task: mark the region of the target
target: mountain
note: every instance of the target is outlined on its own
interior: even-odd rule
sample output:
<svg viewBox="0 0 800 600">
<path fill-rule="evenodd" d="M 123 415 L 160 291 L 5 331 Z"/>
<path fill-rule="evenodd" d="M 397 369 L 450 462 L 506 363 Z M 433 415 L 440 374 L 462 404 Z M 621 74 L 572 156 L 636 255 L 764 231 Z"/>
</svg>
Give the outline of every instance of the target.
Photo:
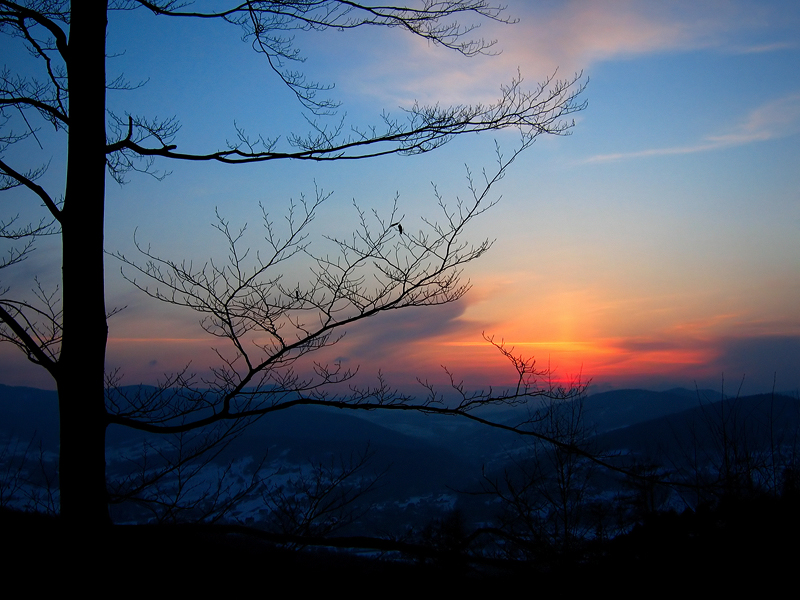
<svg viewBox="0 0 800 600">
<path fill-rule="evenodd" d="M 315 477 L 331 481 L 339 475 L 353 471 L 341 489 L 355 490 L 354 486 L 370 487 L 370 494 L 364 497 L 361 525 L 388 531 L 398 524 L 420 526 L 458 505 L 476 507 L 475 519 L 490 519 L 495 509 L 481 497 L 467 502 L 456 491 L 474 490 L 483 473 L 498 475 L 532 460 L 536 453 L 536 440 L 462 419 L 409 412 L 366 412 L 310 407 L 296 407 L 276 412 L 255 421 L 192 476 L 193 484 L 179 483 L 190 471 L 186 468 L 167 472 L 158 489 L 160 494 L 199 502 L 214 489 L 216 477 L 227 477 L 231 497 L 258 481 L 259 494 L 280 494 L 312 484 Z M 688 450 L 703 449 L 706 468 L 719 459 L 711 451 L 719 441 L 721 422 L 730 428 L 729 440 L 748 444 L 748 449 L 788 447 L 790 435 L 800 430 L 798 400 L 781 395 L 764 395 L 714 402 L 719 393 L 678 389 L 661 392 L 634 389 L 605 392 L 550 407 L 554 409 L 537 427 L 547 433 L 549 428 L 566 426 L 580 414 L 587 435 L 596 432 L 595 447 L 609 451 L 623 451 L 641 459 L 685 467 Z M 0 476 L 18 472 L 25 453 L 41 444 L 42 453 L 34 457 L 47 476 L 38 480 L 39 487 L 54 479 L 59 439 L 56 392 L 0 385 Z M 111 426 L 108 432 L 107 462 L 110 481 L 136 482 L 169 464 L 177 464 L 201 438 L 146 435 L 129 429 Z M 531 416 L 519 408 L 481 412 L 481 416 L 504 424 L 517 425 Z M 235 515 L 242 520 L 267 518 L 263 501 L 245 502 Z M 116 512 L 122 520 L 148 519 L 145 511 Z M 28 498 L 43 492 L 21 486 L 15 494 Z M 613 480 L 606 477 L 594 485 L 610 485 Z M 599 488 L 592 491 L 599 498 L 604 492 Z"/>
<path fill-rule="evenodd" d="M 740 454 L 761 452 L 781 446 L 789 446 L 800 442 L 800 400 L 785 395 L 762 394 L 713 402 L 703 402 L 689 409 L 645 421 L 598 436 L 598 442 L 601 447 L 613 450 L 628 450 L 638 455 L 654 457 L 661 455 L 675 457 L 693 453 L 698 448 L 708 457 L 712 451 L 718 452 L 725 447 Z"/>
</svg>

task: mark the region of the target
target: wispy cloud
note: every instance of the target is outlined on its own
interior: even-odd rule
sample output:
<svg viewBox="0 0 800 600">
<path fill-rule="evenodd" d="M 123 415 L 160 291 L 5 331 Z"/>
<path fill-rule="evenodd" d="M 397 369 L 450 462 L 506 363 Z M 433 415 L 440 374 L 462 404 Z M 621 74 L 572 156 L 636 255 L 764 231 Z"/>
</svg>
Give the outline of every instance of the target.
<svg viewBox="0 0 800 600">
<path fill-rule="evenodd" d="M 795 93 L 767 103 L 752 111 L 744 121 L 727 133 L 706 137 L 694 144 L 661 148 L 654 148 L 631 152 L 603 154 L 591 157 L 585 161 L 591 163 L 609 162 L 621 160 L 647 157 L 690 154 L 716 150 L 785 137 L 800 132 L 800 93 Z"/>
<path fill-rule="evenodd" d="M 800 367 L 800 335 L 762 335 L 749 337 L 716 337 L 704 340 L 681 340 L 677 350 L 670 350 L 654 357 L 650 351 L 642 353 L 636 345 L 627 344 L 627 349 L 635 351 L 628 355 L 630 362 L 623 364 L 620 375 L 625 376 L 626 369 L 631 375 L 636 373 L 632 363 L 638 358 L 656 358 L 650 365 L 640 365 L 640 376 L 646 376 L 650 373 L 671 373 L 676 382 L 682 379 L 687 382 L 693 379 L 710 382 L 723 377 L 733 380 L 743 380 L 748 384 L 743 393 L 758 393 L 769 391 L 774 381 L 778 390 L 791 390 L 800 385 L 798 374 Z M 690 356 L 694 352 L 695 361 L 684 362 L 680 360 L 683 353 Z M 667 341 L 665 349 L 673 345 Z M 680 347 L 685 349 L 682 354 Z"/>
<path fill-rule="evenodd" d="M 536 14 L 528 14 L 512 37 L 512 54 L 526 59 L 525 63 L 545 66 L 551 64 L 570 69 L 588 68 L 594 63 L 619 57 L 631 56 L 681 48 L 691 48 L 708 44 L 699 40 L 699 32 L 692 26 L 691 21 L 668 14 L 654 13 L 646 3 L 619 1 L 601 2 L 567 2 L 557 11 L 544 18 Z"/>
<path fill-rule="evenodd" d="M 494 100 L 499 86 L 516 74 L 518 67 L 527 78 L 541 78 L 557 70 L 563 78 L 601 62 L 657 53 L 733 47 L 732 38 L 737 37 L 738 51 L 763 52 L 780 49 L 780 43 L 747 46 L 742 44 L 739 34 L 743 28 L 758 27 L 759 19 L 736 3 L 645 2 L 640 0 L 573 0 L 549 5 L 542 3 L 509 3 L 508 15 L 519 18 L 518 24 L 511 26 L 487 22 L 475 33 L 499 41 L 495 49 L 501 54 L 492 57 L 467 59 L 455 53 L 448 53 L 422 39 L 407 36 L 348 62 L 353 84 L 359 93 L 381 98 L 385 102 L 407 105 L 415 100 L 457 103 L 469 99 L 489 102 Z M 375 73 L 366 84 L 364 72 Z"/>
<path fill-rule="evenodd" d="M 742 53 L 770 52 L 795 47 L 796 43 L 783 40 L 748 42 L 749 35 L 772 29 L 775 21 L 785 17 L 776 6 L 755 4 L 742 0 L 727 1 L 709 0 L 702 3 L 680 0 L 668 2 L 637 0 L 567 0 L 548 11 L 537 3 L 526 3 L 518 25 L 499 36 L 510 59 L 524 57 L 528 59 L 516 64 L 558 65 L 566 69 L 586 69 L 599 62 L 666 52 L 686 52 L 701 49 L 718 49 L 724 51 Z M 510 11 L 519 10 L 512 5 Z"/>
<path fill-rule="evenodd" d="M 754 45 L 737 47 L 735 46 L 730 49 L 731 52 L 737 54 L 758 54 L 785 50 L 797 48 L 798 44 L 794 42 L 773 42 L 775 43 L 758 44 Z"/>
</svg>

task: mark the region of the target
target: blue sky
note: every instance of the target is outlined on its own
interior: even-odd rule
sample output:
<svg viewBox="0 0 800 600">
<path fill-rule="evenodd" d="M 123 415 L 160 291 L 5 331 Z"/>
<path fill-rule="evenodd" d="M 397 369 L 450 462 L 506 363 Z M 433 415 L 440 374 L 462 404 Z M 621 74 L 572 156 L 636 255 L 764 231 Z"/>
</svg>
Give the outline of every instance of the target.
<svg viewBox="0 0 800 600">
<path fill-rule="evenodd" d="M 330 96 L 342 102 L 338 117 L 357 126 L 377 122 L 383 109 L 394 113 L 416 102 L 448 104 L 490 102 L 519 71 L 531 87 L 557 69 L 561 78 L 583 71 L 589 108 L 579 114 L 571 137 L 541 139 L 517 160 L 494 192 L 502 201 L 469 229 L 470 240 L 496 239 L 491 252 L 465 270 L 473 290 L 458 304 L 386 315 L 352 330 L 330 355 L 371 375 L 381 368 L 397 385 L 406 386 L 419 376 L 437 379 L 444 364 L 472 385 L 503 384 L 513 375 L 480 334 L 494 335 L 556 370 L 556 378 L 590 377 L 597 387 L 716 385 L 745 378 L 744 392 L 769 390 L 775 376 L 779 390 L 800 388 L 800 26 L 800 6 L 795 2 L 617 2 L 508 2 L 508 14 L 520 20 L 514 26 L 483 22 L 477 34 L 497 41 L 498 55 L 468 59 L 391 29 L 300 34 L 295 41 L 308 60 L 299 67 L 312 79 L 336 84 Z M 432 154 L 348 163 L 272 163 L 246 166 L 155 164 L 172 173 L 162 181 L 133 173 L 124 187 L 108 179 L 107 249 L 133 255 L 133 235 L 167 258 L 203 260 L 225 253 L 211 226 L 216 208 L 234 224 L 248 223 L 248 242 L 258 249 L 260 202 L 279 220 L 291 198 L 313 197 L 316 186 L 334 193 L 315 221 L 311 235 L 347 235 L 357 218 L 351 202 L 386 213 L 397 194 L 407 229 L 436 214 L 432 181 L 450 202 L 466 193 L 465 164 L 476 173 L 493 167 L 495 142 L 507 153 L 515 148 L 515 134 L 462 136 Z M 137 11 L 113 14 L 108 29 L 109 75 L 121 73 L 139 89 L 108 93 L 111 110 L 178 119 L 183 126 L 175 142 L 186 151 L 216 150 L 235 135 L 234 123 L 252 133 L 278 137 L 308 129 L 299 106 L 233 26 L 188 20 L 179 22 Z M 119 277 L 119 264 L 108 258 L 108 305 L 128 307 L 110 321 L 109 366 L 122 368 L 127 383 L 149 382 L 188 363 L 201 373 L 216 360 L 195 316 L 148 299 Z M 37 255 L 1 280 L 14 289 L 29 289 L 33 274 L 56 280 L 58 251 L 44 243 Z M 50 386 L 45 377 L 7 347 L 1 349 L 3 383 Z M 52 159 L 48 182 L 58 185 L 61 139 L 43 131 Z M 37 210 L 18 194 L 9 200 L 25 215 Z M 6 61 L 23 64 L 4 37 Z M 288 273 L 301 279 L 304 264 Z"/>
</svg>

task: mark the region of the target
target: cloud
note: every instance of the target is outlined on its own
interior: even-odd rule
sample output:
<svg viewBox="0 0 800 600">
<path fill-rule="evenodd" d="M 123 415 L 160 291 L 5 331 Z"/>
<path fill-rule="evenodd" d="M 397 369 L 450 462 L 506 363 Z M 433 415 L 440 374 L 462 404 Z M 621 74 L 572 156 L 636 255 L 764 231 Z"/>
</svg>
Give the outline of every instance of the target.
<svg viewBox="0 0 800 600">
<path fill-rule="evenodd" d="M 708 337 L 678 336 L 666 334 L 662 337 L 620 339 L 609 341 L 618 353 L 614 362 L 588 358 L 590 375 L 603 382 L 647 385 L 646 381 L 662 380 L 685 386 L 697 381 L 702 386 L 714 385 L 722 379 L 740 381 L 743 377 L 747 385 L 741 391 L 746 394 L 761 393 L 772 389 L 774 379 L 777 390 L 792 390 L 800 387 L 800 335 L 735 335 Z"/>
<path fill-rule="evenodd" d="M 510 12 L 523 10 L 519 23 L 509 31 L 498 32 L 504 51 L 511 58 L 524 57 L 528 59 L 515 64 L 558 65 L 569 70 L 589 68 L 597 63 L 665 52 L 683 52 L 712 49 L 740 53 L 771 52 L 793 47 L 795 43 L 782 41 L 751 43 L 743 42 L 750 34 L 774 31 L 776 22 L 786 17 L 778 7 L 747 2 L 747 0 L 708 0 L 702 3 L 680 0 L 667 2 L 636 0 L 570 0 L 553 4 L 555 8 L 549 10 L 540 3 L 526 3 L 522 9 L 511 5 Z"/>
<path fill-rule="evenodd" d="M 467 329 L 471 335 L 480 334 L 479 326 L 462 318 L 468 305 L 467 301 L 462 300 L 436 307 L 413 307 L 383 314 L 363 322 L 349 329 L 339 351 L 342 355 L 347 354 L 350 358 L 358 361 L 369 360 L 383 360 L 389 358 L 400 361 L 412 354 L 419 348 L 433 343 L 436 339 L 445 337 L 450 338 L 464 334 Z M 346 347 L 347 353 L 341 352 Z"/>
<path fill-rule="evenodd" d="M 314 359 L 330 363 L 339 362 L 345 367 L 359 370 L 358 382 L 370 384 L 379 370 L 386 376 L 391 385 L 406 386 L 412 393 L 419 393 L 417 378 L 449 387 L 449 377 L 442 366 L 449 368 L 456 378 L 467 382 L 474 387 L 505 384 L 514 379 L 515 373 L 508 360 L 481 338 L 481 332 L 491 330 L 492 324 L 473 320 L 466 316 L 467 309 L 477 302 L 470 296 L 457 302 L 440 306 L 411 308 L 383 314 L 348 328 L 347 335 L 327 354 L 321 354 Z M 472 342 L 464 344 L 457 340 Z"/>
<path fill-rule="evenodd" d="M 629 353 L 646 352 L 662 352 L 687 349 L 687 345 L 692 346 L 697 344 L 687 344 L 686 340 L 670 339 L 642 339 L 637 338 L 624 340 L 616 345 L 619 349 Z"/>
<path fill-rule="evenodd" d="M 735 47 L 731 48 L 730 52 L 737 54 L 758 54 L 793 49 L 797 47 L 797 44 L 793 42 L 776 42 L 772 43 L 768 43 L 749 46 Z"/>
<path fill-rule="evenodd" d="M 554 63 L 569 68 L 586 68 L 597 62 L 617 58 L 688 47 L 696 47 L 699 43 L 688 22 L 677 19 L 670 15 L 653 14 L 644 3 L 624 2 L 568 2 L 548 19 L 537 19 L 537 15 L 531 15 L 522 23 L 531 29 L 526 32 L 524 46 L 519 39 L 515 40 L 522 48 L 515 48 L 515 54 L 525 55 L 532 64 Z"/>
<path fill-rule="evenodd" d="M 736 39 L 740 51 L 749 48 L 741 46 L 740 35 L 742 29 L 757 27 L 764 20 L 753 18 L 757 10 L 725 2 L 643 2 L 639 0 L 574 0 L 557 3 L 511 3 L 507 15 L 520 20 L 512 26 L 493 22 L 483 22 L 476 34 L 499 42 L 491 49 L 499 55 L 466 59 L 457 53 L 446 51 L 419 37 L 403 36 L 388 44 L 373 46 L 371 51 L 359 54 L 359 61 L 349 61 L 348 87 L 358 93 L 380 98 L 381 102 L 406 106 L 414 101 L 457 103 L 471 101 L 491 102 L 495 100 L 500 84 L 506 84 L 519 70 L 531 81 L 558 72 L 563 79 L 601 62 L 666 52 L 678 52 L 730 46 L 729 39 Z M 767 51 L 783 47 L 775 43 L 750 46 L 750 51 Z M 373 74 L 366 84 L 364 72 Z"/>
<path fill-rule="evenodd" d="M 778 389 L 782 389 L 786 386 L 800 386 L 800 336 L 774 335 L 748 338 L 724 338 L 717 340 L 715 344 L 718 356 L 711 366 L 737 377 L 743 376 L 756 380 L 762 384 L 769 383 L 770 378 L 774 373 Z"/>
<path fill-rule="evenodd" d="M 587 163 L 599 163 L 656 156 L 680 155 L 717 150 L 786 137 L 800 132 L 800 93 L 795 93 L 766 103 L 752 111 L 742 123 L 732 129 L 729 133 L 713 136 L 707 136 L 697 143 L 684 146 L 649 149 L 633 152 L 596 155 L 586 160 Z"/>
<path fill-rule="evenodd" d="M 790 135 L 800 131 L 800 93 L 795 93 L 767 103 L 752 111 L 744 123 L 738 127 L 737 131 L 725 135 L 707 138 L 712 142 L 727 145 L 736 145 Z"/>
</svg>

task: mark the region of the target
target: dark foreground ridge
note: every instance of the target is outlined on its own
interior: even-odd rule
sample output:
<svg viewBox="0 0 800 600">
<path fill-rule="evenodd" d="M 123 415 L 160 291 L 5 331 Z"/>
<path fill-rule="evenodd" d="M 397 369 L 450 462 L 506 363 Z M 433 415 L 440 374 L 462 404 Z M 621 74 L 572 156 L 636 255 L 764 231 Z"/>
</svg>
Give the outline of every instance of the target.
<svg viewBox="0 0 800 600">
<path fill-rule="evenodd" d="M 94 539 L 63 529 L 56 517 L 0 509 L 5 559 L 3 567 L 7 579 L 30 582 L 35 586 L 56 589 L 68 582 L 79 583 L 84 589 L 123 582 L 128 590 L 180 590 L 185 593 L 235 589 L 239 586 L 256 584 L 266 592 L 289 585 L 296 591 L 314 589 L 386 592 L 397 589 L 471 590 L 476 588 L 501 590 L 534 585 L 537 592 L 587 592 L 610 588 L 649 590 L 704 586 L 727 590 L 739 589 L 743 585 L 770 588 L 795 581 L 800 531 L 800 497 L 791 493 L 780 498 L 764 496 L 719 503 L 718 507 L 656 514 L 635 527 L 632 532 L 605 542 L 594 541 L 572 551 L 553 555 L 537 562 L 475 560 L 467 555 L 407 544 L 407 552 L 343 550 L 315 545 L 293 550 L 273 543 L 263 532 L 245 527 L 224 525 L 151 525 L 115 526 Z M 393 542 L 374 538 L 372 546 L 390 548 Z"/>
</svg>

